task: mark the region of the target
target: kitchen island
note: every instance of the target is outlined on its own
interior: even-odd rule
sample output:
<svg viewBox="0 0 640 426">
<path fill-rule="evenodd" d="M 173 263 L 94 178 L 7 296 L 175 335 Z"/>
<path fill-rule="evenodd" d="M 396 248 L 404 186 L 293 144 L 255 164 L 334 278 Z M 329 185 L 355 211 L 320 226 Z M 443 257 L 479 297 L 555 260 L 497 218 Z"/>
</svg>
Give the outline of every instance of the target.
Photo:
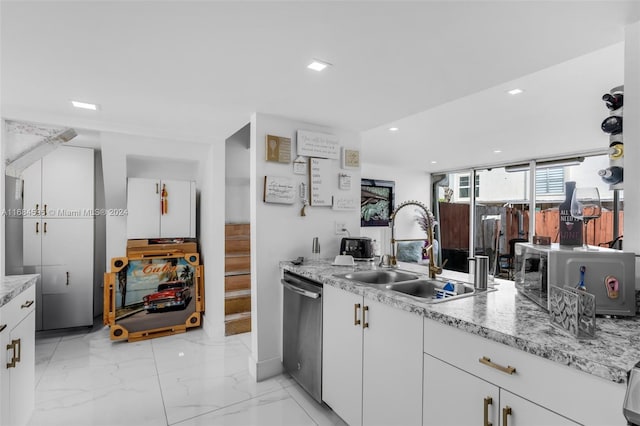
<svg viewBox="0 0 640 426">
<path fill-rule="evenodd" d="M 326 291 L 328 286 L 363 297 L 364 301 L 370 300 L 420 317 L 424 320 L 425 390 L 425 405 L 429 394 L 426 375 L 431 357 L 497 385 L 506 394 L 504 388 L 523 387 L 526 398 L 553 410 L 578 423 L 591 424 L 624 424 L 622 408 L 627 372 L 640 358 L 640 317 L 612 319 L 597 317 L 596 322 L 596 338 L 587 340 L 579 340 L 550 325 L 548 313 L 519 293 L 512 281 L 496 280 L 496 290 L 440 303 L 427 303 L 417 298 L 382 288 L 362 284 L 334 276 L 345 272 L 377 268 L 371 263 L 359 263 L 352 267 L 334 266 L 328 261 L 306 261 L 301 265 L 294 265 L 289 262 L 280 262 L 281 268 L 323 283 Z M 485 376 L 475 355 L 475 365 L 464 359 L 463 353 L 482 346 L 482 350 L 509 351 L 508 360 L 517 358 L 527 365 L 535 365 L 536 372 L 527 374 L 526 369 L 520 366 L 518 371 L 505 379 L 500 376 Z M 546 403 L 546 394 L 553 394 L 563 385 L 569 401 Z M 600 395 L 571 395 L 575 386 L 586 390 L 592 385 Z M 425 267 L 403 263 L 399 268 L 426 275 Z M 445 270 L 444 277 L 466 281 L 467 275 Z M 527 383 L 511 384 L 503 380 L 512 380 L 515 376 L 528 377 Z M 597 409 L 607 413 L 595 418 L 586 412 Z M 425 413 L 422 424 L 430 424 L 428 417 Z M 492 345 L 489 350 L 484 347 L 485 342 Z M 592 406 L 600 400 L 599 408 Z M 548 371 L 538 371 L 541 367 Z"/>
</svg>

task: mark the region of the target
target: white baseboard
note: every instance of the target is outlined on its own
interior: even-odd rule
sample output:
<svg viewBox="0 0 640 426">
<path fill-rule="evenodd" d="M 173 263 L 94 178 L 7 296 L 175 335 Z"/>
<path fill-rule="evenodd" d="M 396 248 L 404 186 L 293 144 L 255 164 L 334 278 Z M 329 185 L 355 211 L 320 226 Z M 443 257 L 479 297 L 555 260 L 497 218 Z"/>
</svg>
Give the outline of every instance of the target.
<svg viewBox="0 0 640 426">
<path fill-rule="evenodd" d="M 260 362 L 256 361 L 252 354 L 248 359 L 248 364 L 249 371 L 252 377 L 258 382 L 259 382 L 278 375 L 283 372 L 283 368 L 282 363 L 280 357 L 274 358 Z"/>
<path fill-rule="evenodd" d="M 219 324 L 212 322 L 206 315 L 202 315 L 201 320 L 202 327 L 206 335 L 210 338 L 220 338 L 225 336 L 224 320 Z"/>
</svg>

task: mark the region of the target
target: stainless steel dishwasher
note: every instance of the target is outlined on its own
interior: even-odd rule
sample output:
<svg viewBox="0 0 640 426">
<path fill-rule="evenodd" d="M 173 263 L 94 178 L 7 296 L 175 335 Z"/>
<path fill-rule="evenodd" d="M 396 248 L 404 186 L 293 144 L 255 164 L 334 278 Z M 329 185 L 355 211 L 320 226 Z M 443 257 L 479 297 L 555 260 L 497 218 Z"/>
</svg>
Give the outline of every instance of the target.
<svg viewBox="0 0 640 426">
<path fill-rule="evenodd" d="M 282 281 L 283 287 L 283 364 L 284 368 L 316 401 L 321 402 L 322 372 L 322 284 L 287 271 L 285 271 Z"/>
</svg>

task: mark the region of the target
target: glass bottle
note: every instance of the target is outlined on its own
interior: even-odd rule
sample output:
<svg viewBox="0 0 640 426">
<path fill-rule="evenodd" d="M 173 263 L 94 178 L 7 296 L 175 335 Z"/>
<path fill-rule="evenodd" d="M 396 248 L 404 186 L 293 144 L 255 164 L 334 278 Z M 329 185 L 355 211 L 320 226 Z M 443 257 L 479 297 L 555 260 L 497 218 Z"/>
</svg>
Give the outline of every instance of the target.
<svg viewBox="0 0 640 426">
<path fill-rule="evenodd" d="M 618 166 L 612 166 L 605 169 L 599 170 L 598 174 L 604 182 L 613 185 L 617 184 L 623 181 L 623 168 Z"/>
<path fill-rule="evenodd" d="M 559 241 L 560 245 L 569 246 L 581 246 L 583 242 L 582 235 L 583 232 L 582 221 L 573 217 L 571 214 L 571 200 L 576 184 L 574 181 L 567 181 L 565 184 L 565 192 L 566 196 L 564 202 L 559 205 Z"/>
<path fill-rule="evenodd" d="M 614 111 L 618 109 L 623 106 L 624 97 L 622 93 L 615 93 L 613 94 L 607 93 L 603 95 L 602 99 L 605 103 L 606 106 L 609 110 Z"/>
</svg>

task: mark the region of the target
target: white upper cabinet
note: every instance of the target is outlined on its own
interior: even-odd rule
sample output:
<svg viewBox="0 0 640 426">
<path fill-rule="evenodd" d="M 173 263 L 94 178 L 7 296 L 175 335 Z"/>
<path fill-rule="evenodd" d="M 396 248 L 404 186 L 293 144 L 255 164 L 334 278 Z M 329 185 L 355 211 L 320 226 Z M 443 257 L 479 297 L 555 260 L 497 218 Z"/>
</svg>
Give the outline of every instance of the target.
<svg viewBox="0 0 640 426">
<path fill-rule="evenodd" d="M 24 188 L 23 206 L 26 216 L 41 216 L 51 218 L 91 218 L 90 213 L 94 206 L 94 153 L 92 149 L 73 147 L 60 147 L 55 150 L 30 166 L 23 172 Z"/>
<path fill-rule="evenodd" d="M 127 238 L 131 239 L 140 238 L 196 238 L 196 233 L 195 221 L 196 217 L 196 186 L 194 181 L 148 179 L 143 178 L 129 178 L 127 192 Z"/>
</svg>

